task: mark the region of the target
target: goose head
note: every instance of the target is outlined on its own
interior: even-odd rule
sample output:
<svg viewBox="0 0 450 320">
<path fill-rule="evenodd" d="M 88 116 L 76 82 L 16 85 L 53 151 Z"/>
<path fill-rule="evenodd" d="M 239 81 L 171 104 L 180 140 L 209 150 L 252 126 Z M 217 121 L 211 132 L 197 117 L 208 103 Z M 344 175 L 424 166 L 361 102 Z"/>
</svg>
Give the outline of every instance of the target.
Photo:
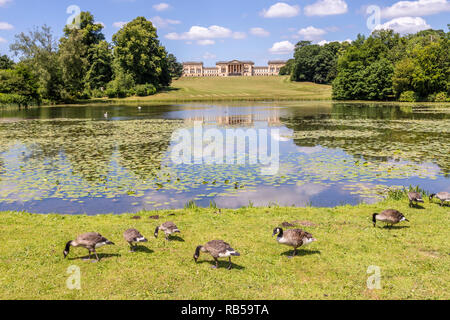
<svg viewBox="0 0 450 320">
<path fill-rule="evenodd" d="M 372 219 L 374 226 L 375 227 L 376 227 L 377 219 L 376 218 L 379 214 L 378 213 L 374 213 L 372 217 L 374 217 Z"/>
<path fill-rule="evenodd" d="M 283 229 L 282 229 L 278 227 L 274 229 L 273 232 L 272 238 L 273 237 L 275 236 L 283 233 Z"/>
</svg>

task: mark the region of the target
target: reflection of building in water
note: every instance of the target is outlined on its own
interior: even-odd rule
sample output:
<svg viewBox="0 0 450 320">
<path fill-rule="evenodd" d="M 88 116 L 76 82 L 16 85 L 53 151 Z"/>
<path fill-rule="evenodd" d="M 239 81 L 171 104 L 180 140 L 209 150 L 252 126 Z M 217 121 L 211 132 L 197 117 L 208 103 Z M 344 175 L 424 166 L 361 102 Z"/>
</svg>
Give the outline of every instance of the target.
<svg viewBox="0 0 450 320">
<path fill-rule="evenodd" d="M 204 67 L 203 62 L 187 62 L 183 63 L 183 77 L 220 77 L 243 76 L 274 76 L 279 75 L 281 68 L 286 65 L 286 61 L 277 60 L 268 62 L 268 66 L 255 66 L 254 62 L 250 61 L 245 61 L 234 60 L 230 61 L 217 62 L 215 67 Z"/>
<path fill-rule="evenodd" d="M 195 122 L 210 123 L 216 123 L 222 125 L 239 125 L 248 126 L 252 125 L 256 122 L 266 122 L 270 125 L 275 125 L 280 123 L 280 118 L 278 115 L 256 114 L 251 114 L 247 115 L 237 115 L 215 116 L 202 116 L 192 117 L 185 120 L 189 123 Z"/>
</svg>

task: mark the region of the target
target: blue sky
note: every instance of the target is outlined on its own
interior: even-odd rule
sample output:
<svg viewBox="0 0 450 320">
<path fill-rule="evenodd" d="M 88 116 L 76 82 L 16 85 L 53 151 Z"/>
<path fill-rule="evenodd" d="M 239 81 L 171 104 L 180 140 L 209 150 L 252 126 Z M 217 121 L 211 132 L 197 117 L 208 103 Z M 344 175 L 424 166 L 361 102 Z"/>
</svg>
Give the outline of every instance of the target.
<svg viewBox="0 0 450 320">
<path fill-rule="evenodd" d="M 213 0 L 161 0 L 157 1 L 139 0 L 0 0 L 0 54 L 9 54 L 9 46 L 14 40 L 14 35 L 20 32 L 29 30 L 34 26 L 48 24 L 59 38 L 62 34 L 62 30 L 69 16 L 67 10 L 70 5 L 78 6 L 81 10 L 93 13 L 97 21 L 105 25 L 104 33 L 109 41 L 122 24 L 138 16 L 144 16 L 158 25 L 158 34 L 163 45 L 181 61 L 203 61 L 208 65 L 213 65 L 216 61 L 233 59 L 252 60 L 258 64 L 265 65 L 269 59 L 287 59 L 292 57 L 292 47 L 300 40 L 311 40 L 316 43 L 354 39 L 358 33 L 371 34 L 367 22 L 373 27 L 389 27 L 402 33 L 415 32 L 419 30 L 429 28 L 448 30 L 447 25 L 450 21 L 450 0 L 381 1 L 319 0 L 229 0 L 225 1 Z M 370 5 L 375 5 L 375 15 L 367 15 L 366 10 Z M 371 18 L 376 16 L 379 7 L 379 21 Z"/>
</svg>

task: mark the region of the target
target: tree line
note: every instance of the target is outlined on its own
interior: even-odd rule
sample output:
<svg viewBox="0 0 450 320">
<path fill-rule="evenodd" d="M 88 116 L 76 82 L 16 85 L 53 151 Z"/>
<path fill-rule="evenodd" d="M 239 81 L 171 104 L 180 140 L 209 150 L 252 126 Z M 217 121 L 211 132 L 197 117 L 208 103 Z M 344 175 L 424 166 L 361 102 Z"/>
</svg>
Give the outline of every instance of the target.
<svg viewBox="0 0 450 320">
<path fill-rule="evenodd" d="M 143 96 L 151 95 L 169 86 L 173 78 L 181 77 L 182 67 L 173 54 L 169 54 L 158 39 L 157 30 L 151 22 L 142 17 L 138 17 L 125 25 L 113 36 L 111 44 L 107 42 L 103 33 L 103 25 L 95 22 L 94 16 L 89 12 L 81 12 L 78 25 L 67 25 L 64 29 L 64 35 L 60 40 L 56 40 L 49 26 L 38 27 L 27 33 L 23 32 L 15 36 L 15 41 L 9 48 L 20 62 L 16 63 L 6 55 L 0 56 L 0 104 L 13 104 L 24 105 L 73 101 L 83 99 L 108 97 L 113 98 L 121 98 L 134 95 Z"/>
<path fill-rule="evenodd" d="M 322 46 L 313 44 L 308 41 L 301 41 L 296 46 L 294 57 L 280 72 L 290 75 L 292 81 L 307 81 L 324 84 L 332 84 L 334 100 L 392 100 L 413 102 L 418 101 L 450 101 L 450 32 L 445 33 L 441 30 L 426 30 L 413 34 L 402 36 L 391 30 L 376 30 L 368 37 L 359 34 L 357 39 L 351 43 L 332 42 Z"/>
</svg>

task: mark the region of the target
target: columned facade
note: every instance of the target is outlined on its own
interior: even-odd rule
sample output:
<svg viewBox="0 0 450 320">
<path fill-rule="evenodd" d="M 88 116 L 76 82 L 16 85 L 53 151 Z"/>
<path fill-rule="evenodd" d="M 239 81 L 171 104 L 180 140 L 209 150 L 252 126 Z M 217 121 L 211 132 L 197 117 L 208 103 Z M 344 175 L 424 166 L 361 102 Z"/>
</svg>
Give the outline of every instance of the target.
<svg viewBox="0 0 450 320">
<path fill-rule="evenodd" d="M 187 62 L 183 63 L 183 77 L 222 77 L 245 76 L 270 76 L 279 75 L 280 69 L 287 64 L 285 61 L 269 61 L 268 66 L 262 67 L 258 67 L 251 61 L 245 61 L 234 60 L 230 61 L 223 61 L 215 63 L 217 67 L 205 68 L 203 62 Z"/>
</svg>

